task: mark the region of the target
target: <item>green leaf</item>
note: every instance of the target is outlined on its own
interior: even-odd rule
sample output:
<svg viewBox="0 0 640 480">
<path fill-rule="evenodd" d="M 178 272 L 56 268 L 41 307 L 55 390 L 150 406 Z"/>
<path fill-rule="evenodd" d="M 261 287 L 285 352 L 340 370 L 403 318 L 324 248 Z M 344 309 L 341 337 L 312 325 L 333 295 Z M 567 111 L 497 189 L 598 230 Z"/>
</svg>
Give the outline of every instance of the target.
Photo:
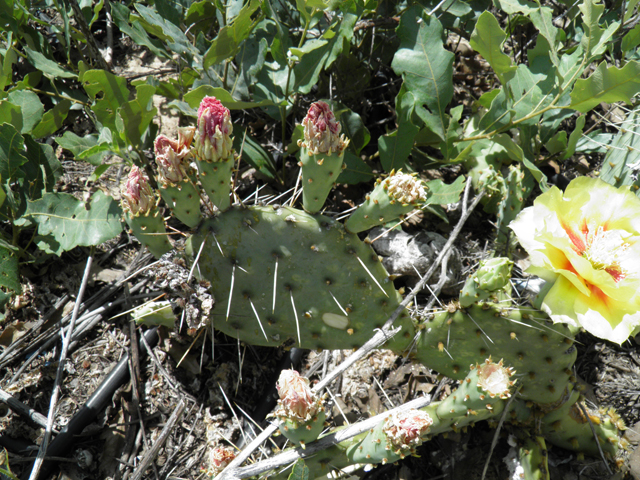
<svg viewBox="0 0 640 480">
<path fill-rule="evenodd" d="M 293 89 L 298 91 L 302 94 L 308 94 L 315 85 L 317 84 L 320 72 L 324 69 L 327 58 L 330 51 L 330 43 L 324 39 L 314 39 L 306 41 L 302 48 L 297 49 L 293 48 L 289 50 L 301 60 L 293 67 L 294 78 Z"/>
<path fill-rule="evenodd" d="M 9 102 L 20 107 L 22 112 L 22 123 L 21 134 L 30 133 L 33 129 L 42 119 L 44 112 L 44 107 L 39 98 L 35 93 L 25 90 L 18 90 L 10 92 L 7 98 Z"/>
<path fill-rule="evenodd" d="M 494 0 L 494 4 L 500 9 L 506 13 L 512 15 L 518 13 L 522 13 L 527 15 L 536 10 L 537 6 L 532 2 L 525 0 Z"/>
<path fill-rule="evenodd" d="M 500 134 L 494 136 L 492 139 L 495 143 L 501 145 L 506 151 L 509 157 L 509 158 L 523 163 L 538 183 L 543 192 L 549 189 L 546 181 L 546 177 L 532 161 L 525 155 L 520 146 L 516 144 L 512 138 L 507 134 Z"/>
<path fill-rule="evenodd" d="M 429 110 L 428 115 L 421 116 L 431 129 L 443 140 L 447 123 L 446 108 L 453 96 L 453 66 L 454 54 L 444 49 L 442 37 L 443 30 L 439 21 L 433 16 L 424 18 L 421 14 L 421 9 L 413 7 L 403 12 L 397 32 L 401 42 L 400 47 L 395 54 L 391 65 L 396 74 L 402 75 L 407 90 L 413 94 L 418 105 L 425 105 Z"/>
<path fill-rule="evenodd" d="M 117 124 L 117 114 L 119 107 L 129 101 L 129 92 L 125 78 L 116 76 L 104 70 L 87 70 L 82 77 L 82 82 L 85 90 L 90 97 L 95 102 L 91 108 L 100 123 L 111 130 L 114 135 L 119 131 Z"/>
<path fill-rule="evenodd" d="M 24 46 L 24 50 L 28 60 L 35 68 L 43 72 L 44 75 L 51 79 L 56 78 L 77 78 L 76 74 L 68 71 L 60 67 L 59 64 L 49 59 L 39 52 L 31 49 L 27 46 Z"/>
<path fill-rule="evenodd" d="M 623 18 L 623 22 L 626 23 L 631 17 L 635 12 L 635 9 L 638 4 L 639 0 L 630 0 L 626 2 L 626 9 Z"/>
<path fill-rule="evenodd" d="M 56 253 L 70 250 L 78 246 L 91 246 L 98 245 L 116 236 L 122 231 L 121 220 L 122 212 L 117 202 L 100 190 L 93 194 L 88 202 L 76 199 L 73 195 L 62 193 L 46 193 L 42 199 L 28 203 L 27 211 L 25 215 L 38 224 L 38 235 L 51 236 L 59 245 L 59 249 Z"/>
<path fill-rule="evenodd" d="M 25 134 L 24 138 L 28 162 L 22 166 L 24 177 L 23 189 L 28 189 L 27 194 L 28 198 L 32 200 L 40 198 L 44 189 L 51 191 L 60 177 L 63 173 L 63 169 L 61 164 L 55 154 L 53 148 L 49 145 L 36 142 L 31 136 Z"/>
<path fill-rule="evenodd" d="M 465 187 L 465 177 L 460 174 L 452 184 L 446 184 L 441 180 L 432 180 L 427 182 L 428 190 L 427 194 L 426 205 L 434 204 L 439 205 L 446 205 L 458 202 L 460 200 L 460 196 Z"/>
<path fill-rule="evenodd" d="M 617 187 L 625 185 L 632 186 L 632 191 L 638 195 L 640 191 L 637 187 L 640 186 L 640 182 L 637 178 L 637 170 L 629 167 L 640 162 L 640 109 L 637 107 L 629 113 L 624 123 L 625 128 L 619 130 L 606 154 L 601 166 L 600 178 L 605 181 Z"/>
<path fill-rule="evenodd" d="M 147 32 L 157 37 L 162 41 L 166 43 L 169 49 L 179 55 L 186 58 L 187 60 L 195 56 L 199 56 L 199 51 L 189 40 L 185 34 L 180 28 L 170 21 L 165 20 L 154 8 L 148 7 L 140 3 L 135 3 L 134 6 L 141 16 L 133 15 L 129 16 L 132 23 L 140 22 Z"/>
<path fill-rule="evenodd" d="M 150 124 L 157 114 L 157 110 L 153 105 L 153 98 L 156 88 L 150 85 L 143 84 L 136 86 L 136 97 L 131 101 L 123 103 L 118 110 L 118 114 L 121 122 L 119 130 L 133 147 L 142 147 L 142 138 Z"/>
<path fill-rule="evenodd" d="M 633 61 L 628 63 L 621 69 L 614 66 L 607 68 L 606 63 L 602 62 L 588 79 L 578 79 L 571 94 L 571 102 L 570 107 L 580 112 L 584 113 L 590 110 L 602 102 L 612 103 L 622 101 L 629 104 L 632 98 L 640 92 L 640 63 Z"/>
<path fill-rule="evenodd" d="M 344 155 L 344 165 L 345 167 L 340 174 L 336 183 L 355 184 L 372 180 L 375 176 L 371 167 L 358 156 L 347 150 Z"/>
<path fill-rule="evenodd" d="M 497 20 L 493 14 L 486 10 L 480 15 L 470 39 L 470 45 L 487 60 L 493 69 L 502 85 L 505 85 L 515 74 L 517 67 L 512 65 L 511 58 L 502 51 L 502 47 L 507 36 L 504 30 L 502 30 Z"/>
<path fill-rule="evenodd" d="M 344 133 L 350 140 L 348 148 L 358 155 L 365 146 L 369 144 L 371 138 L 370 133 L 364 124 L 360 115 L 341 104 L 337 104 L 334 112 L 337 118 L 340 122 Z"/>
<path fill-rule="evenodd" d="M 235 18 L 232 23 L 221 28 L 216 37 L 212 42 L 210 47 L 205 54 L 203 60 L 203 66 L 206 69 L 224 60 L 235 56 L 240 46 L 241 42 L 248 38 L 248 37 L 257 23 L 258 22 L 251 19 L 255 11 L 259 8 L 260 4 L 259 0 L 250 0 Z"/>
<path fill-rule="evenodd" d="M 554 66 L 550 64 L 544 66 L 536 71 L 532 71 L 527 65 L 522 64 L 518 66 L 516 74 L 511 82 L 509 83 L 509 87 L 513 93 L 513 103 L 511 107 L 515 114 L 512 120 L 514 121 L 525 117 L 548 106 L 553 100 L 559 88 L 556 76 L 556 70 Z M 520 123 L 523 125 L 533 125 L 539 122 L 539 116 L 534 116 L 529 119 Z M 531 68 L 535 68 L 533 64 Z"/>
<path fill-rule="evenodd" d="M 629 31 L 623 36 L 621 44 L 621 49 L 623 52 L 634 53 L 637 46 L 640 45 L 640 23 L 633 28 L 633 29 Z"/>
<path fill-rule="evenodd" d="M 557 132 L 553 137 L 546 142 L 544 145 L 551 156 L 562 151 L 566 151 L 567 145 L 568 143 L 567 132 L 563 130 Z"/>
<path fill-rule="evenodd" d="M 69 130 L 60 137 L 56 137 L 56 142 L 62 147 L 70 151 L 76 159 L 84 152 L 98 145 L 98 135 L 94 134 L 89 134 L 83 137 L 80 137 Z M 107 153 L 107 150 L 100 149 L 99 151 L 95 151 L 91 156 L 82 158 L 82 160 L 86 161 L 92 165 L 97 166 L 101 165 L 104 157 Z"/>
<path fill-rule="evenodd" d="M 207 85 L 202 85 L 190 91 L 184 95 L 184 100 L 193 111 L 193 116 L 197 116 L 197 110 L 202 100 L 206 96 L 214 96 L 223 103 L 223 105 L 231 110 L 239 110 L 274 105 L 274 103 L 268 100 L 264 100 L 260 102 L 253 102 L 239 101 L 235 100 L 229 92 L 222 88 L 218 88 Z"/>
<path fill-rule="evenodd" d="M 508 100 L 503 87 L 500 87 L 498 93 L 492 100 L 490 109 L 483 115 L 478 124 L 478 132 L 486 132 L 493 131 L 502 127 L 509 125 L 511 121 L 511 117 L 514 115 L 515 111 L 509 108 Z"/>
<path fill-rule="evenodd" d="M 21 292 L 21 288 L 18 271 L 18 256 L 16 252 L 3 242 L 0 245 L 0 286 L 16 292 Z"/>
<path fill-rule="evenodd" d="M 129 21 L 130 11 L 127 6 L 116 2 L 110 3 L 111 10 L 114 22 L 118 27 L 121 32 L 127 35 L 138 45 L 147 47 L 152 53 L 161 58 L 171 58 L 172 54 L 165 49 L 164 43 L 156 39 L 150 38 L 140 22 L 134 22 L 132 25 Z"/>
<path fill-rule="evenodd" d="M 263 147 L 250 136 L 246 130 L 239 126 L 234 127 L 234 148 L 239 154 L 242 150 L 242 155 L 241 159 L 251 165 L 259 172 L 270 179 L 276 179 L 276 166 L 270 153 L 266 151 Z"/>
<path fill-rule="evenodd" d="M 398 121 L 398 129 L 394 132 L 380 137 L 378 141 L 379 154 L 383 169 L 387 172 L 406 167 L 408 157 L 413 147 L 415 138 L 420 128 L 412 123 L 411 119 L 415 103 L 415 98 L 411 92 L 407 92 L 406 85 L 404 82 L 396 98 L 396 109 Z"/>
<path fill-rule="evenodd" d="M 24 155 L 24 137 L 11 125 L 5 123 L 0 126 L 0 178 L 4 182 L 13 181 L 21 166 L 29 160 Z"/>
<path fill-rule="evenodd" d="M 303 459 L 298 459 L 293 466 L 292 471 L 287 480 L 309 480 L 309 469 L 306 465 Z"/>
<path fill-rule="evenodd" d="M 0 124 L 5 123 L 9 124 L 13 126 L 17 129 L 22 130 L 23 121 L 22 116 L 22 111 L 19 105 L 15 105 L 7 100 L 2 100 L 0 103 Z"/>
<path fill-rule="evenodd" d="M 558 41 L 557 42 L 558 29 L 553 24 L 553 12 L 551 8 L 538 5 L 536 9 L 530 12 L 530 19 L 539 32 L 547 41 L 550 47 L 548 51 L 553 64 L 557 66 L 559 63 L 559 58 L 557 53 Z"/>
<path fill-rule="evenodd" d="M 34 138 L 42 138 L 51 135 L 61 128 L 68 114 L 71 104 L 70 100 L 61 100 L 51 109 L 45 112 L 41 120 L 35 128 L 31 132 Z"/>
<path fill-rule="evenodd" d="M 606 7 L 602 4 L 595 4 L 593 0 L 584 0 L 579 6 L 580 11 L 582 12 L 583 26 L 585 33 L 581 39 L 581 43 L 587 63 L 592 61 L 595 57 L 600 55 L 604 52 L 609 41 L 619 26 L 619 22 L 612 22 L 606 30 L 600 27 L 600 18 Z"/>
<path fill-rule="evenodd" d="M 586 115 L 580 115 L 576 121 L 576 125 L 574 129 L 570 135 L 565 152 L 560 158 L 561 161 L 569 158 L 575 153 L 577 144 L 581 138 L 586 119 Z"/>
</svg>

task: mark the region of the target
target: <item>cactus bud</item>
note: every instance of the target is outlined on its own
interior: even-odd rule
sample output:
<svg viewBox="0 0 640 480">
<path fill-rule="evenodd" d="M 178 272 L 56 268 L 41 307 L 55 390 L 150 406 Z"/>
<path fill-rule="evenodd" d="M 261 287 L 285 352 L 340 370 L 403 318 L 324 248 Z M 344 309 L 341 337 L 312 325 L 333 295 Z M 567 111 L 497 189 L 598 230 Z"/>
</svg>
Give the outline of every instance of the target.
<svg viewBox="0 0 640 480">
<path fill-rule="evenodd" d="M 231 137 L 233 129 L 229 110 L 223 106 L 221 102 L 214 97 L 205 97 L 202 101 L 198 110 L 197 130 L 195 137 L 195 144 L 196 160 L 198 167 L 200 183 L 213 204 L 217 206 L 219 210 L 225 211 L 230 207 L 231 175 L 234 163 L 233 141 Z"/>
<path fill-rule="evenodd" d="M 324 154 L 341 154 L 348 144 L 349 140 L 345 139 L 344 135 L 340 135 L 341 125 L 335 118 L 335 116 L 328 104 L 319 100 L 311 105 L 306 116 L 302 122 L 304 129 L 304 140 L 299 140 L 297 145 L 306 147 L 309 153 L 313 155 Z"/>
<path fill-rule="evenodd" d="M 322 430 L 325 417 L 325 413 L 322 407 L 323 401 L 309 388 L 309 380 L 300 376 L 296 370 L 282 370 L 277 385 L 277 390 L 280 397 L 275 415 L 283 422 L 280 427 L 281 433 L 294 443 L 299 443 L 304 447 L 305 443 L 316 439 Z"/>
<path fill-rule="evenodd" d="M 167 237 L 163 218 L 160 211 L 157 207 L 160 198 L 152 190 L 147 176 L 139 167 L 133 166 L 122 189 L 122 204 L 126 220 L 138 240 L 147 246 L 154 256 L 159 257 L 172 249 Z"/>
<path fill-rule="evenodd" d="M 197 132 L 195 143 L 195 147 L 198 157 L 203 160 L 217 162 L 228 158 L 231 154 L 233 146 L 231 135 L 233 131 L 233 127 L 229 110 L 223 106 L 221 102 L 214 97 L 204 97 L 198 109 Z"/>
</svg>

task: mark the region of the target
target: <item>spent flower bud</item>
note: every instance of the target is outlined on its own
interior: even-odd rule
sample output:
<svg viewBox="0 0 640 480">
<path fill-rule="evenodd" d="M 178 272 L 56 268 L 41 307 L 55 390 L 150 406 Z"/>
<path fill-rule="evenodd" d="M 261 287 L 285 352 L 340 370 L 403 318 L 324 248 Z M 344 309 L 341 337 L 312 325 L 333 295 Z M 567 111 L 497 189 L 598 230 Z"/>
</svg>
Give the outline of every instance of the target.
<svg viewBox="0 0 640 480">
<path fill-rule="evenodd" d="M 195 150 L 200 160 L 204 160 L 212 162 L 217 162 L 229 158 L 232 152 L 233 146 L 231 135 L 233 131 L 233 126 L 231 120 L 230 111 L 218 100 L 214 97 L 204 97 L 198 110 L 197 131 L 195 142 Z"/>
<path fill-rule="evenodd" d="M 309 380 L 303 377 L 295 370 L 282 370 L 277 384 L 277 388 L 280 399 L 279 401 L 280 407 L 276 413 L 277 417 L 303 422 L 310 421 L 321 408 L 322 404 L 322 400 L 313 392 L 309 386 Z"/>
<path fill-rule="evenodd" d="M 209 457 L 210 469 L 207 473 L 215 477 L 220 473 L 227 467 L 229 463 L 235 459 L 236 455 L 235 451 L 229 447 L 216 447 L 210 452 Z"/>
<path fill-rule="evenodd" d="M 394 450 L 398 450 L 398 454 L 402 450 L 411 450 L 422 443 L 422 437 L 427 434 L 433 421 L 429 414 L 423 411 L 415 409 L 394 413 L 389 416 L 385 422 L 383 430 Z"/>
<path fill-rule="evenodd" d="M 133 166 L 122 189 L 123 207 L 133 215 L 146 214 L 157 206 L 157 198 L 149 184 L 149 180 L 143 170 L 136 166 Z"/>
<path fill-rule="evenodd" d="M 411 205 L 426 201 L 426 191 L 422 182 L 415 175 L 402 173 L 401 171 L 395 172 L 392 171 L 388 177 L 382 181 L 383 188 L 392 199 L 402 204 Z"/>
<path fill-rule="evenodd" d="M 320 101 L 311 104 L 307 114 L 301 123 L 304 127 L 304 140 L 299 140 L 297 145 L 306 147 L 311 154 L 331 153 L 340 154 L 350 142 L 342 135 L 340 135 L 341 125 L 336 119 L 329 105 L 324 102 Z"/>
</svg>

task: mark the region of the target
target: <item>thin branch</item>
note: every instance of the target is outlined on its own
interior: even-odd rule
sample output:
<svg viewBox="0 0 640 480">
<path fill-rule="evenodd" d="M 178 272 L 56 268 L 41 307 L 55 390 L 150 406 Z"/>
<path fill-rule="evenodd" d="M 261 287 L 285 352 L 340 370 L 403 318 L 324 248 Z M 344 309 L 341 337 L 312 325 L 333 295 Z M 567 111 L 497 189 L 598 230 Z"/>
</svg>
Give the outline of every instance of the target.
<svg viewBox="0 0 640 480">
<path fill-rule="evenodd" d="M 89 278 L 93 256 L 89 255 L 75 304 L 69 328 L 66 334 L 63 338 L 61 353 L 55 381 L 51 398 L 44 438 L 41 444 L 29 478 L 29 480 L 37 480 L 40 470 L 42 466 L 52 432 L 55 415 L 67 356 L 78 314 Z"/>
</svg>

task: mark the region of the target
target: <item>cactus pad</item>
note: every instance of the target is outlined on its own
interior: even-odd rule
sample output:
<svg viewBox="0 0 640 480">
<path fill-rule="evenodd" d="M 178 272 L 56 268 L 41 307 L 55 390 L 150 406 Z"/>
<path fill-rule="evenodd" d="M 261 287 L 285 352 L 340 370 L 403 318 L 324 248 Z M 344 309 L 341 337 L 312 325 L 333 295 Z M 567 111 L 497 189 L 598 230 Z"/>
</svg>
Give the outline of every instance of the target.
<svg viewBox="0 0 640 480">
<path fill-rule="evenodd" d="M 139 214 L 135 215 L 128 212 L 125 215 L 125 219 L 135 236 L 140 242 L 148 247 L 150 252 L 157 258 L 170 251 L 172 248 L 167 235 L 164 220 L 159 210 L 155 209 L 146 214 Z"/>
<path fill-rule="evenodd" d="M 211 290 L 217 302 L 213 314 L 214 327 L 230 335 L 255 345 L 276 346 L 286 342 L 308 348 L 352 348 L 360 346 L 370 339 L 375 328 L 380 328 L 398 306 L 400 297 L 374 251 L 355 235 L 347 232 L 340 223 L 322 215 L 311 215 L 292 207 L 234 207 L 217 217 L 205 221 L 198 232 L 188 242 L 186 251 L 195 257 L 204 243 L 195 272 L 211 283 Z M 403 328 L 386 346 L 397 351 L 405 348 L 412 337 L 413 327 L 406 313 L 402 313 L 394 325 Z"/>
</svg>

